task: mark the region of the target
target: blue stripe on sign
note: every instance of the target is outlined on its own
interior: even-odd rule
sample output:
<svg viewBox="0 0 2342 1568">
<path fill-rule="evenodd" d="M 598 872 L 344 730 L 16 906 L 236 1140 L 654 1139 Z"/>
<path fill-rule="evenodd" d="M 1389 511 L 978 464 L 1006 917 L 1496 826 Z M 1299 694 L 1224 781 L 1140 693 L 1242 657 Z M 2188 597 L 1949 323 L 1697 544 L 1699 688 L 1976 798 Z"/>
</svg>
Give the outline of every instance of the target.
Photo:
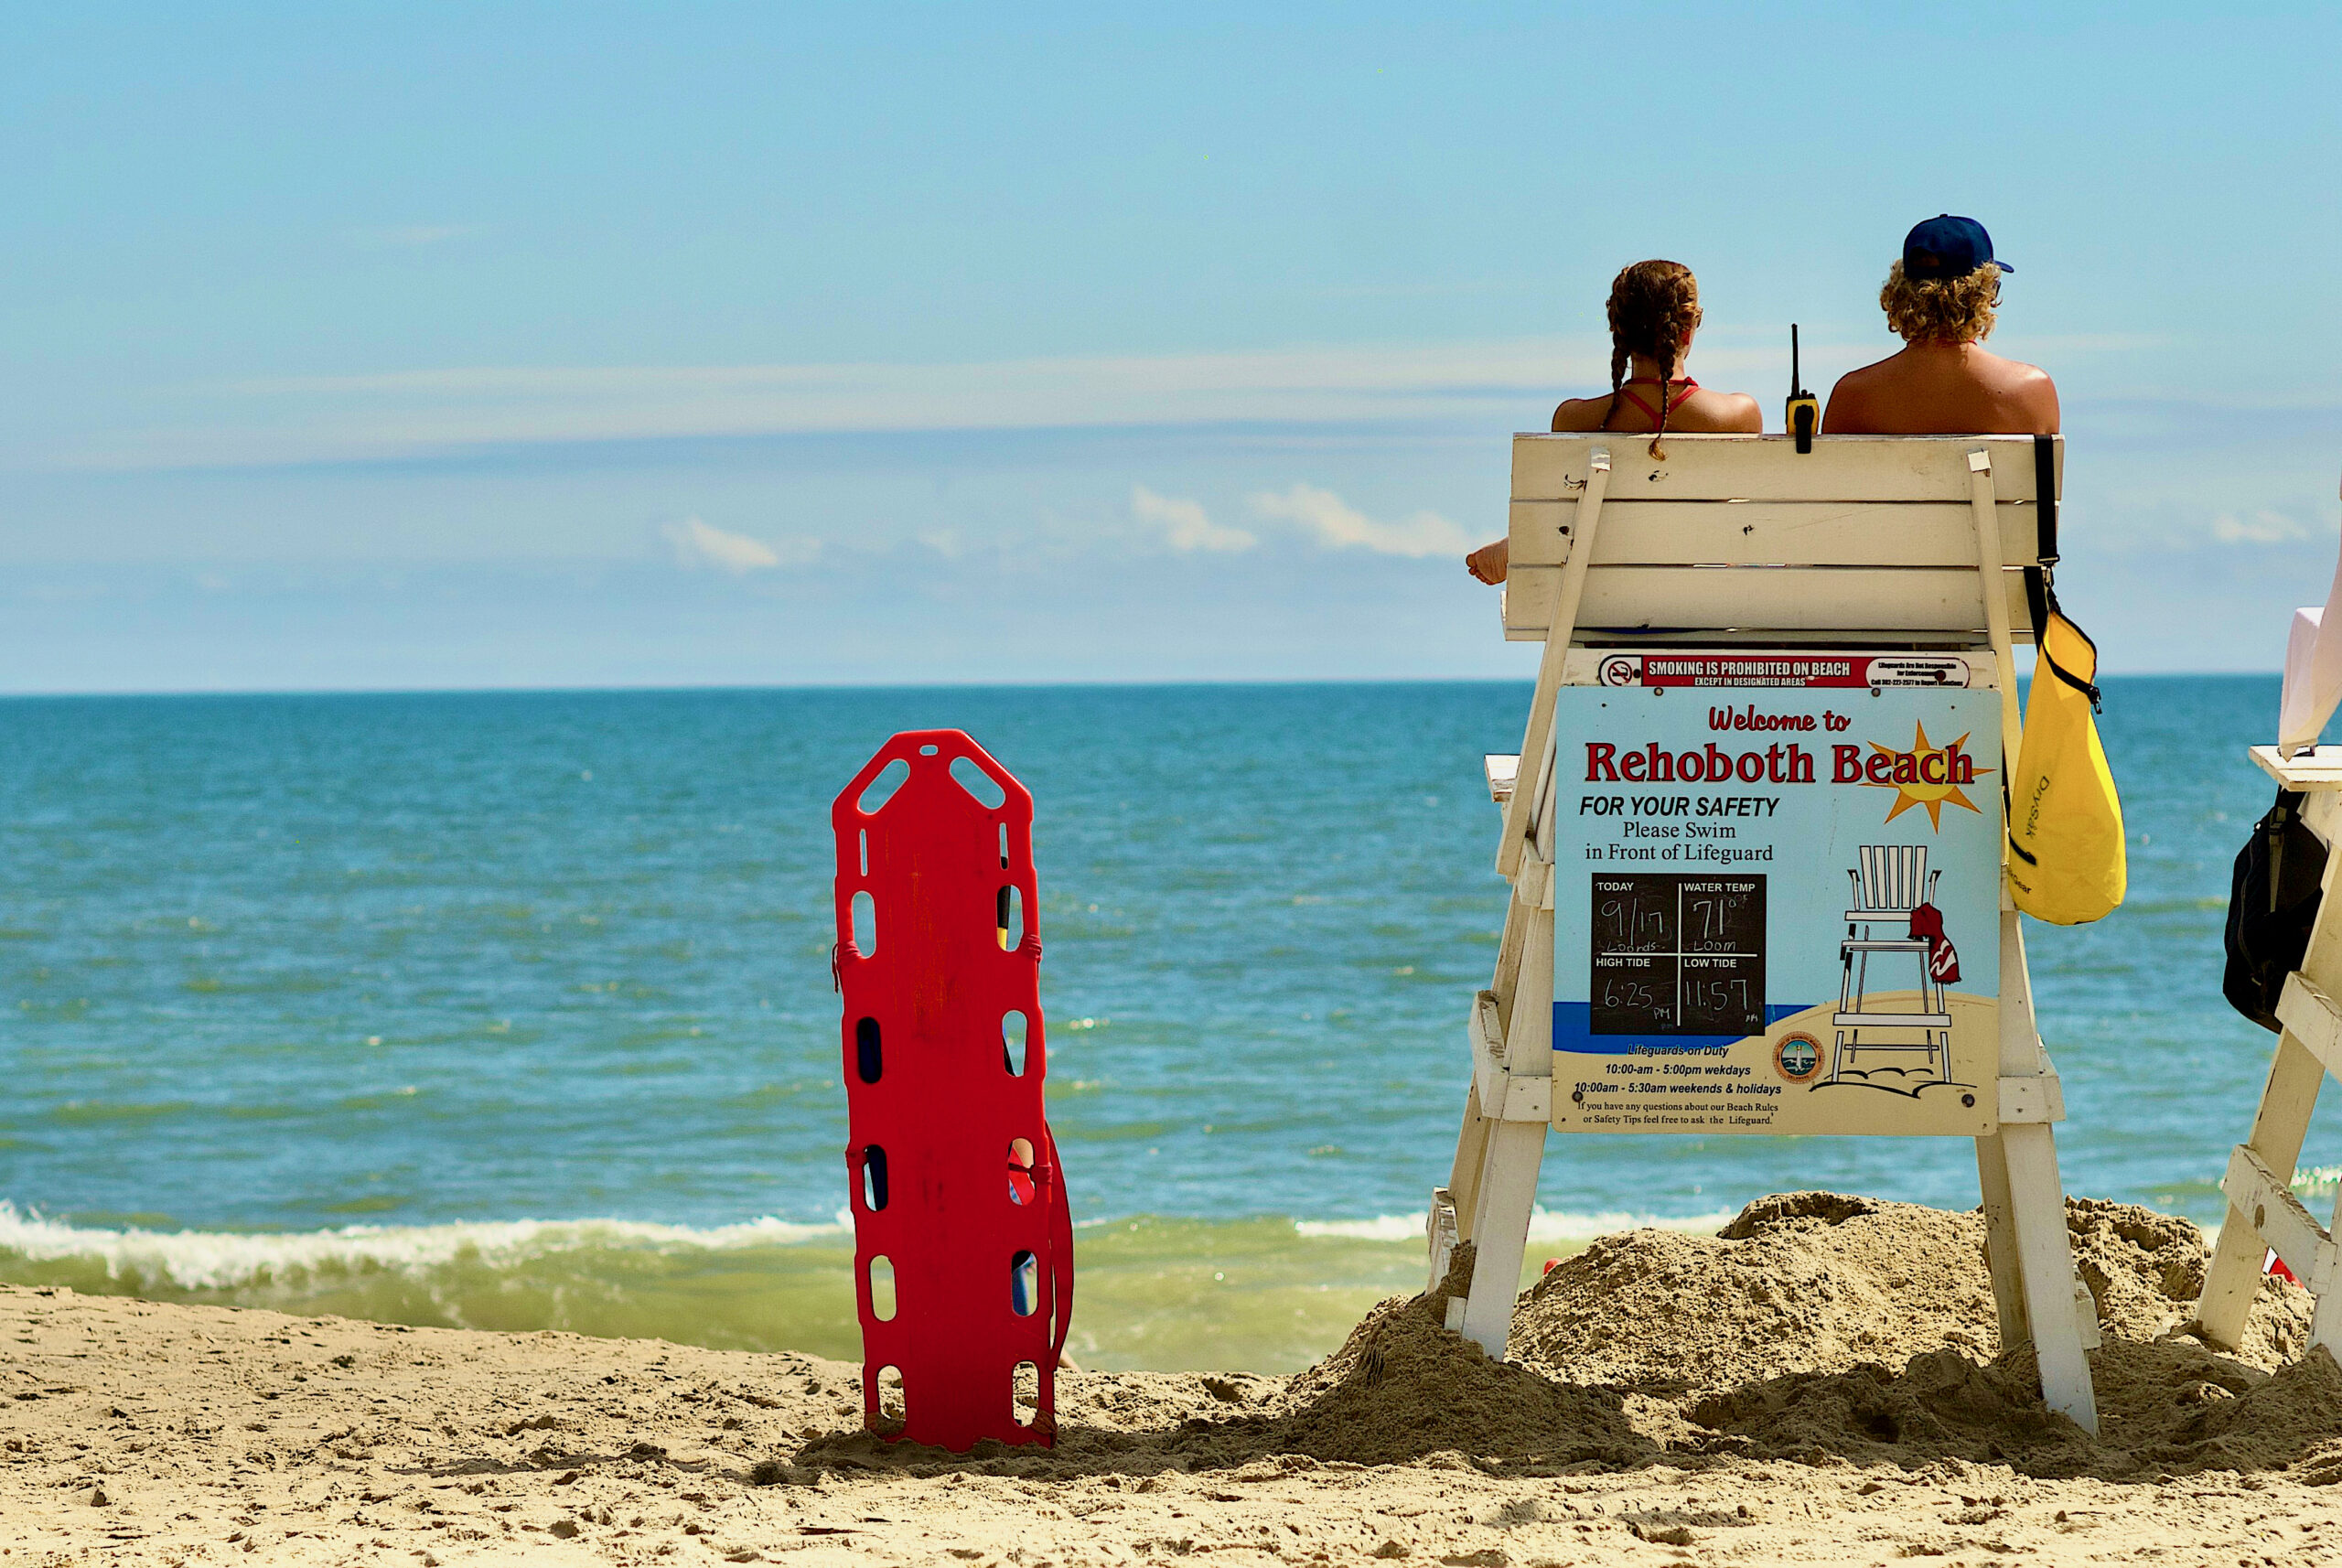
<svg viewBox="0 0 2342 1568">
<path fill-rule="evenodd" d="M 1553 1005 L 1553 1049 L 1596 1056 L 1623 1056 L 1631 1054 L 1638 1047 L 1726 1047 L 1746 1036 L 1653 1034 L 1593 1036 L 1590 1026 L 1591 1002 L 1556 1002 Z M 1810 1004 L 1767 1004 L 1765 1015 L 1767 1026 L 1817 1005 Z"/>
</svg>

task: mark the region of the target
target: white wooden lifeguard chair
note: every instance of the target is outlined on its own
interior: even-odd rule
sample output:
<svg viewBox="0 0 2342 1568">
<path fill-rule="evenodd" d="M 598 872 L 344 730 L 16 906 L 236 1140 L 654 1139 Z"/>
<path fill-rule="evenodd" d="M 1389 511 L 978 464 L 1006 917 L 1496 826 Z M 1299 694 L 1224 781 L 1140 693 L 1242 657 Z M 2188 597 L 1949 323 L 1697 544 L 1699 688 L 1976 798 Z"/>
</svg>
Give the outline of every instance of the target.
<svg viewBox="0 0 2342 1568">
<path fill-rule="evenodd" d="M 1460 1241 L 1477 1247 L 1467 1296 L 1449 1302 L 1450 1323 L 1497 1358 L 1504 1356 L 1547 1132 L 1564 1121 L 1566 1086 L 1554 1085 L 1556 698 L 1569 687 L 1614 684 L 1621 658 L 1778 650 L 1864 659 L 1874 681 L 1908 687 L 1951 670 L 1961 685 L 1998 693 L 1999 736 L 1980 737 L 1994 768 L 2015 757 L 2020 724 L 2013 647 L 2032 638 L 2031 587 L 2056 557 L 2055 510 L 2063 443 L 2024 436 L 1819 437 L 1802 453 L 1789 436 L 1668 435 L 1657 457 L 1645 434 L 1516 435 L 1503 622 L 1507 638 L 1545 644 L 1519 757 L 1488 758 L 1489 784 L 1505 817 L 1495 865 L 1513 888 L 1491 987 L 1477 994 L 1468 1025 L 1474 1069 L 1450 1182 L 1434 1192 L 1429 1221 L 1431 1281 L 1437 1284 Z M 1971 870 L 1980 908 L 1999 887 L 1997 1023 L 1984 1040 L 1971 1109 L 2002 1346 L 2036 1345 L 2047 1402 L 2094 1431 L 2097 1419 L 2086 1349 L 2097 1344 L 2096 1315 L 2073 1270 L 2051 1124 L 2064 1116 L 2058 1082 L 2036 1028 L 2017 917 L 1997 863 Z M 1796 1057 L 1777 1056 L 1779 1077 L 1799 1084 L 1817 1072 L 1810 1043 L 1800 1036 Z"/>
<path fill-rule="evenodd" d="M 2288 976 L 2275 1012 L 2282 1029 L 2249 1138 L 2235 1148 L 2222 1183 L 2229 1207 L 2198 1301 L 2196 1328 L 2204 1337 L 2229 1348 L 2238 1345 L 2261 1278 L 2265 1246 L 2315 1298 L 2310 1341 L 2342 1360 L 2342 1197 L 2338 1194 L 2332 1227 L 2320 1226 L 2292 1189 L 2292 1178 L 2326 1075 L 2342 1072 L 2342 918 L 2334 891 L 2342 854 L 2334 853 L 2342 826 L 2342 746 L 2317 745 L 2316 738 L 2342 700 L 2342 564 L 2338 566 L 2326 606 L 2297 610 L 2289 638 L 2277 745 L 2251 746 L 2250 757 L 2285 789 L 2301 793 L 2300 821 L 2327 849 L 2319 907 L 2299 970 Z"/>
</svg>

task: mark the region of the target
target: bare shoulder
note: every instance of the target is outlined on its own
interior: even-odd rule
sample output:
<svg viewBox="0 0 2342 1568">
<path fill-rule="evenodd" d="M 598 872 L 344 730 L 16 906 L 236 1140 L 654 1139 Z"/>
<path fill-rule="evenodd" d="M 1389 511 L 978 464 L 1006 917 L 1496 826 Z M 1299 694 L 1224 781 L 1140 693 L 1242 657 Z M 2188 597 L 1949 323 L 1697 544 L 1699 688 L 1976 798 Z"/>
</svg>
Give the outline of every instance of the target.
<svg viewBox="0 0 2342 1568">
<path fill-rule="evenodd" d="M 2056 434 L 2060 428 L 2059 399 L 2052 378 L 2044 369 L 2027 362 L 1994 356 L 1992 379 L 1996 395 L 2018 412 L 2029 433 Z"/>
<path fill-rule="evenodd" d="M 1828 434 L 1874 434 L 1873 411 L 1876 396 L 1892 376 L 1890 359 L 1853 370 L 1838 378 L 1824 406 L 1822 431 Z"/>
<path fill-rule="evenodd" d="M 1599 397 L 1565 400 L 1557 406 L 1552 418 L 1551 428 L 1553 432 L 1591 432 L 1600 428 L 1610 409 L 1611 398 L 1608 393 Z"/>
<path fill-rule="evenodd" d="M 1764 426 L 1761 405 L 1750 394 L 1716 392 L 1708 394 L 1714 401 L 1702 411 L 1708 428 L 1722 433 L 1762 434 Z"/>
<path fill-rule="evenodd" d="M 1892 379 L 1896 371 L 1899 356 L 1890 356 L 1844 373 L 1833 385 L 1832 397 L 1844 391 L 1858 391 L 1875 386 Z"/>
<path fill-rule="evenodd" d="M 1990 379 L 2010 387 L 2039 384 L 2044 385 L 2052 384 L 2048 373 L 2038 366 L 2003 356 L 1987 354 L 1979 350 L 1976 356 L 1981 372 Z"/>
</svg>

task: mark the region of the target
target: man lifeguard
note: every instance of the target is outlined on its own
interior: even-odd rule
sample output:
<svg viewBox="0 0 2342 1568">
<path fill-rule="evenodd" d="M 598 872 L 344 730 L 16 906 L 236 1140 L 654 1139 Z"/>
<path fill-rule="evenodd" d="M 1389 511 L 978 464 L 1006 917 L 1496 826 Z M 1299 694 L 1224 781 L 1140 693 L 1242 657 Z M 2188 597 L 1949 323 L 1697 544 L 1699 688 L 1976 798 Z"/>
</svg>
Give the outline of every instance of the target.
<svg viewBox="0 0 2342 1568">
<path fill-rule="evenodd" d="M 1831 394 L 1821 429 L 1824 435 L 2056 434 L 2059 429 L 2059 402 L 2052 379 L 2038 367 L 1991 354 L 1980 347 L 1993 327 L 2002 274 L 2014 270 L 1995 260 L 1988 232 L 1973 219 L 1943 215 L 1913 227 L 1879 296 L 1891 326 L 1907 342 L 1900 353 L 1841 377 Z"/>
</svg>

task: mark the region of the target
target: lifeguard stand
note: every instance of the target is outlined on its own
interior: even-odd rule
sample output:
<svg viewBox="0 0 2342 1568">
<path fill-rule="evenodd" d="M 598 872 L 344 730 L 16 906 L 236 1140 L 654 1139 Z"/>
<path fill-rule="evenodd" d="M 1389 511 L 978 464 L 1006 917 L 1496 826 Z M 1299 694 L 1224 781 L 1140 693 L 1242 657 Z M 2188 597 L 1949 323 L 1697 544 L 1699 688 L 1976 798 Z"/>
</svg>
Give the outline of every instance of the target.
<svg viewBox="0 0 2342 1568">
<path fill-rule="evenodd" d="M 2251 746 L 2251 757 L 2285 789 L 2303 793 L 2301 821 L 2328 849 L 2319 908 L 2301 965 L 2286 981 L 2275 1013 L 2283 1026 L 2250 1136 L 2235 1148 L 2222 1181 L 2228 1209 L 2198 1301 L 2197 1328 L 2206 1337 L 2228 1348 L 2237 1346 L 2261 1282 L 2265 1246 L 2315 1298 L 2310 1340 L 2334 1356 L 2342 1350 L 2342 1289 L 2337 1289 L 2337 1247 L 2333 1230 L 2319 1224 L 2292 1190 L 2291 1181 L 2326 1075 L 2342 1072 L 2342 911 L 2336 907 L 2335 882 L 2342 856 L 2332 852 L 2342 826 L 2342 746 L 2321 746 L 2289 756 L 2274 746 Z M 2342 1229 L 2342 1201 L 2337 1202 L 2336 1229 Z"/>
<path fill-rule="evenodd" d="M 1450 1183 L 1434 1192 L 1430 1219 L 1430 1278 L 1438 1282 L 1459 1241 L 1477 1246 L 1468 1296 L 1450 1303 L 1450 1324 L 1500 1358 L 1505 1351 L 1547 1131 L 1585 1129 L 1584 1090 L 1556 1085 L 1556 899 L 1585 901 L 1588 852 L 1556 866 L 1558 825 L 1583 810 L 1576 753 L 1565 789 L 1555 753 L 1557 708 L 1577 688 L 1630 685 L 1663 667 L 1690 686 L 1716 671 L 1743 700 L 1824 671 L 1857 696 L 1939 683 L 1968 693 L 1974 711 L 1996 715 L 1971 742 L 1987 772 L 2015 757 L 2019 725 L 2014 646 L 2031 638 L 2042 572 L 2054 562 L 2061 440 L 2022 436 L 1820 437 L 1802 454 L 1790 437 L 1669 434 L 1656 453 L 1648 435 L 1516 435 L 1503 622 L 1508 639 L 1544 644 L 1520 757 L 1488 758 L 1489 786 L 1505 816 L 1495 864 L 1513 887 L 1492 985 L 1476 996 L 1468 1025 L 1474 1069 Z M 1924 1115 L 1896 1095 L 1874 1095 L 1839 1132 L 1948 1132 L 1974 1135 L 2002 1345 L 2036 1344 L 2047 1402 L 2096 1430 L 2087 1348 L 2097 1344 L 2095 1312 L 2073 1272 L 2051 1124 L 2064 1116 L 2058 1082 L 2035 1026 L 2021 932 L 1993 845 L 1976 839 L 1980 865 L 1963 867 L 1985 922 L 1998 893 L 1997 995 L 1971 999 L 1972 1082 Z M 1809 1036 L 1784 1036 L 1767 1010 L 1778 1095 L 1827 1092 Z M 1810 910 L 1759 906 L 1759 923 L 1826 918 L 1824 961 L 1835 980 L 1843 880 Z M 2001 777 L 1982 780 L 1995 824 Z"/>
</svg>

